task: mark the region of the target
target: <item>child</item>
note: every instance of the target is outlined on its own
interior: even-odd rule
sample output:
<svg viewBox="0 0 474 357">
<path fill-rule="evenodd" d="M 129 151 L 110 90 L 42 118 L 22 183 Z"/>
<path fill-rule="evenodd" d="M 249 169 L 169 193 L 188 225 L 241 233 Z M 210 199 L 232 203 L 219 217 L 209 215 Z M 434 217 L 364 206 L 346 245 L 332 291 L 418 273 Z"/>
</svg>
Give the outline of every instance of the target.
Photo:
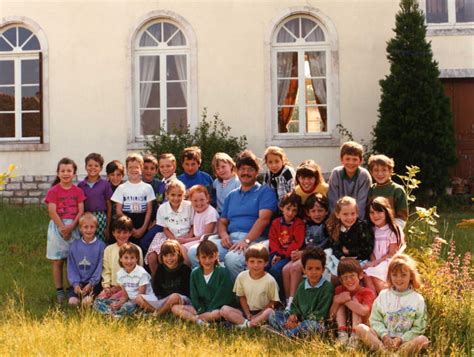
<svg viewBox="0 0 474 357">
<path fill-rule="evenodd" d="M 294 337 L 298 335 L 310 335 L 318 333 L 323 333 L 325 330 L 324 322 L 327 318 L 333 295 L 333 286 L 323 276 L 326 258 L 324 251 L 318 247 L 309 247 L 304 250 L 302 256 L 302 262 L 306 278 L 298 287 L 289 311 L 277 311 L 270 315 L 269 321 L 271 326 L 277 330 L 282 332 L 289 337 Z"/>
<path fill-rule="evenodd" d="M 224 201 L 228 194 L 233 190 L 240 187 L 240 182 L 236 173 L 236 166 L 234 161 L 228 154 L 219 152 L 214 155 L 212 162 L 212 167 L 216 178 L 213 182 L 213 203 L 219 214 L 222 212 Z"/>
<path fill-rule="evenodd" d="M 226 268 L 220 266 L 218 260 L 219 256 L 217 246 L 212 242 L 208 240 L 204 240 L 199 245 L 197 249 L 197 257 L 200 265 L 192 271 L 190 279 L 190 295 L 193 306 L 185 305 L 173 305 L 172 310 L 173 314 L 182 319 L 195 322 L 201 325 L 207 325 L 207 321 L 213 321 L 221 318 L 220 309 L 225 305 L 234 305 L 235 297 L 232 291 L 232 283 L 229 272 Z"/>
<path fill-rule="evenodd" d="M 337 332 L 338 340 L 341 344 L 347 345 L 352 348 L 358 348 L 358 338 L 353 329 L 360 323 L 367 323 L 373 302 L 376 296 L 372 290 L 360 285 L 360 282 L 363 277 L 363 272 L 359 262 L 354 259 L 348 258 L 340 261 L 337 271 L 339 279 L 342 285 L 336 287 L 333 302 L 330 311 L 331 318 L 336 320 L 338 328 Z M 346 326 L 348 315 L 350 315 L 352 324 L 352 329 Z M 350 339 L 348 332 L 350 332 Z"/>
<path fill-rule="evenodd" d="M 178 238 L 179 242 L 187 249 L 199 243 L 202 239 L 204 235 L 209 235 L 217 232 L 217 223 L 219 216 L 215 208 L 210 205 L 210 196 L 206 188 L 201 185 L 195 185 L 189 189 L 189 197 L 193 210 L 193 217 L 192 222 L 193 232 L 193 236 L 189 238 Z"/>
<path fill-rule="evenodd" d="M 426 325 L 426 306 L 423 297 L 415 291 L 421 286 L 415 261 L 405 254 L 395 255 L 390 263 L 388 269 L 388 282 L 389 288 L 382 291 L 373 304 L 370 320 L 371 329 L 366 324 L 361 324 L 356 327 L 356 333 L 367 346 L 374 350 L 381 350 L 398 351 L 407 355 L 414 354 L 428 347 L 430 341 L 423 335 Z"/>
<path fill-rule="evenodd" d="M 184 148 L 182 155 L 181 162 L 184 173 L 178 176 L 178 179 L 185 184 L 186 190 L 187 190 L 193 186 L 199 184 L 205 186 L 208 191 L 212 193 L 212 188 L 213 180 L 211 176 L 205 172 L 198 170 L 202 162 L 202 153 L 200 148 L 196 146 Z"/>
<path fill-rule="evenodd" d="M 343 143 L 340 150 L 340 155 L 342 166 L 338 166 L 332 170 L 329 180 L 329 191 L 328 195 L 330 206 L 330 210 L 333 211 L 337 202 L 341 197 L 346 196 L 352 197 L 356 200 L 359 211 L 359 218 L 364 219 L 367 200 L 369 190 L 372 183 L 370 174 L 367 170 L 361 167 L 363 159 L 363 146 L 353 141 Z"/>
<path fill-rule="evenodd" d="M 132 237 L 130 241 L 139 245 L 139 240 L 145 233 L 149 225 L 152 209 L 152 203 L 155 199 L 155 195 L 151 186 L 143 182 L 141 177 L 144 164 L 142 156 L 138 154 L 133 153 L 127 156 L 126 162 L 128 181 L 120 185 L 113 194 L 111 200 L 117 203 L 116 212 L 119 217 L 125 214 L 132 219 L 134 228 L 132 232 Z"/>
<path fill-rule="evenodd" d="M 301 201 L 298 195 L 289 193 L 281 201 L 280 206 L 283 216 L 278 218 L 274 219 L 271 225 L 269 233 L 269 243 L 270 257 L 266 269 L 276 280 L 281 289 L 283 286 L 282 268 L 290 261 L 292 252 L 300 250 L 304 242 L 305 232 L 305 225 L 302 219 L 297 217 Z"/>
<path fill-rule="evenodd" d="M 63 303 L 66 299 L 66 295 L 63 289 L 63 265 L 69 253 L 70 246 L 73 240 L 80 237 L 79 231 L 75 228 L 84 211 L 84 204 L 85 196 L 82 190 L 73 184 L 73 180 L 77 170 L 77 166 L 74 161 L 68 158 L 62 158 L 57 165 L 57 177 L 51 188 L 48 191 L 44 202 L 48 205 L 48 212 L 51 219 L 49 223 L 47 237 L 47 252 L 46 257 L 52 261 L 52 271 L 56 292 L 57 303 Z"/>
<path fill-rule="evenodd" d="M 105 243 L 95 237 L 97 226 L 97 218 L 91 213 L 87 211 L 79 220 L 79 227 L 82 235 L 82 239 L 75 240 L 71 245 L 67 261 L 67 273 L 69 282 L 72 290 L 68 301 L 70 305 L 76 306 L 82 301 L 83 306 L 92 304 L 93 297 L 98 295 L 101 289 L 100 283 L 102 268 L 102 262 Z"/>
<path fill-rule="evenodd" d="M 85 159 L 85 168 L 87 172 L 87 176 L 83 181 L 79 182 L 78 187 L 84 191 L 86 197 L 85 206 L 85 212 L 92 212 L 97 219 L 98 224 L 96 232 L 96 237 L 104 241 L 109 235 L 112 212 L 112 207 L 110 199 L 113 193 L 110 183 L 100 177 L 100 173 L 102 169 L 104 162 L 102 155 L 95 153 L 90 153 Z"/>
<path fill-rule="evenodd" d="M 159 156 L 159 172 L 162 178 L 162 182 L 164 182 L 166 186 L 170 181 L 176 179 L 176 159 L 174 155 L 170 153 L 164 153 Z"/>
<path fill-rule="evenodd" d="M 365 285 L 378 294 L 382 289 L 386 288 L 385 284 L 387 276 L 388 265 L 391 258 L 396 253 L 403 241 L 403 235 L 396 223 L 391 210 L 389 201 L 383 197 L 375 197 L 369 204 L 369 218 L 374 230 L 375 242 L 374 249 L 370 257 L 370 261 L 363 267 L 366 274 L 364 281 Z"/>
<path fill-rule="evenodd" d="M 179 304 L 182 305 L 190 305 L 191 301 L 189 298 L 189 281 L 191 270 L 188 266 L 184 264 L 184 260 L 179 243 L 174 240 L 168 240 L 163 243 L 160 253 L 160 260 L 162 263 L 158 264 L 157 270 L 152 278 L 152 286 L 155 296 L 159 299 L 153 299 L 148 302 L 148 296 L 140 294 L 137 298 L 137 304 L 144 309 L 153 312 L 158 315 L 160 315 L 171 311 L 172 306 Z"/>
<path fill-rule="evenodd" d="M 166 192 L 167 201 L 159 207 L 156 218 L 156 223 L 163 227 L 163 232 L 156 234 L 145 257 L 145 261 L 149 266 L 153 275 L 157 269 L 158 257 L 162 244 L 167 239 L 173 239 L 182 242 L 187 242 L 181 238 L 189 238 L 193 236 L 192 221 L 193 210 L 189 201 L 184 200 L 185 190 L 184 184 L 178 180 L 174 180 L 167 185 Z M 187 255 L 185 257 L 187 263 Z"/>
<path fill-rule="evenodd" d="M 332 249 L 327 268 L 332 276 L 331 278 L 333 282 L 337 282 L 337 267 L 340 260 L 348 257 L 352 257 L 358 260 L 363 266 L 369 258 L 374 246 L 374 239 L 373 232 L 365 221 L 358 219 L 358 207 L 355 199 L 346 195 L 338 200 L 336 206 L 327 223 L 327 228 L 330 235 L 330 244 Z"/>
<path fill-rule="evenodd" d="M 106 165 L 106 170 L 107 178 L 111 185 L 112 190 L 114 193 L 118 186 L 122 184 L 123 183 L 123 179 L 125 172 L 123 164 L 118 160 L 113 160 Z M 111 214 L 115 214 L 114 210 Z"/>
<path fill-rule="evenodd" d="M 304 205 L 307 199 L 311 194 L 315 193 L 319 193 L 326 197 L 328 189 L 328 184 L 326 184 L 322 175 L 320 167 L 312 160 L 306 160 L 301 163 L 298 167 L 296 173 L 296 181 L 297 185 L 295 189 L 296 194 L 301 197 L 302 204 Z"/>
<path fill-rule="evenodd" d="M 287 194 L 292 192 L 294 188 L 295 171 L 290 165 L 287 156 L 282 148 L 275 146 L 270 146 L 265 150 L 264 157 L 265 163 L 269 170 L 265 175 L 264 182 L 272 188 L 276 192 L 278 201 L 281 202 Z"/>
<path fill-rule="evenodd" d="M 316 246 L 325 249 L 328 244 L 329 237 L 325 226 L 325 222 L 328 215 L 328 202 L 326 197 L 319 193 L 315 194 L 311 194 L 307 199 L 305 205 L 305 213 L 307 218 L 305 222 L 306 229 L 304 247 Z M 303 266 L 301 262 L 302 250 L 296 250 L 291 253 L 291 260 L 283 269 L 283 282 L 287 305 L 287 309 L 289 309 L 297 288 L 302 279 L 303 270 Z"/>
<path fill-rule="evenodd" d="M 407 195 L 404 188 L 390 179 L 393 174 L 394 164 L 394 160 L 384 155 L 371 155 L 368 161 L 369 170 L 375 182 L 370 188 L 368 196 L 369 201 L 376 197 L 381 196 L 387 198 L 392 209 L 395 213 L 395 219 L 402 231 L 408 218 L 408 206 Z"/>
<path fill-rule="evenodd" d="M 269 252 L 263 244 L 254 244 L 248 248 L 245 254 L 245 258 L 248 270 L 239 273 L 236 279 L 233 290 L 239 299 L 241 308 L 240 310 L 229 306 L 223 306 L 220 311 L 222 317 L 241 328 L 255 327 L 266 321 L 274 308 L 279 302 L 278 286 L 274 278 L 264 270 L 265 266 L 268 262 L 269 258 Z"/>
<path fill-rule="evenodd" d="M 98 297 L 101 298 L 110 298 L 121 290 L 117 281 L 117 273 L 120 269 L 119 256 L 120 247 L 129 242 L 133 229 L 133 222 L 128 216 L 121 216 L 112 222 L 111 229 L 112 236 L 116 242 L 106 247 L 104 251 L 102 273 L 102 291 Z M 139 259 L 138 264 L 143 266 L 143 258 L 142 251 L 139 249 Z"/>
<path fill-rule="evenodd" d="M 94 306 L 99 312 L 106 314 L 110 314 L 116 317 L 132 314 L 137 309 L 137 297 L 140 295 L 146 295 L 149 301 L 153 301 L 154 296 L 150 282 L 150 276 L 142 266 L 138 265 L 140 250 L 136 245 L 129 243 L 124 243 L 119 250 L 119 263 L 121 268 L 117 273 L 117 281 L 121 289 L 121 294 L 109 299 L 96 299 Z"/>
</svg>

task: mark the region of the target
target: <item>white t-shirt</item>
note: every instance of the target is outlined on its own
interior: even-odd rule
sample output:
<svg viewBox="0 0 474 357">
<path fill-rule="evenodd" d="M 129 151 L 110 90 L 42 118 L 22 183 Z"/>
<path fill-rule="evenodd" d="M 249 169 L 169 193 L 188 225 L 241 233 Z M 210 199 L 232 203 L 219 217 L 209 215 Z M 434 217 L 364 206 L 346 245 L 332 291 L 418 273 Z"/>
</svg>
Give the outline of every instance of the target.
<svg viewBox="0 0 474 357">
<path fill-rule="evenodd" d="M 168 202 L 163 203 L 159 208 L 157 212 L 156 220 L 156 224 L 168 228 L 172 232 L 175 237 L 179 237 L 187 234 L 192 226 L 192 220 L 193 210 L 189 201 L 183 200 L 180 206 L 176 212 L 171 207 L 170 203 Z"/>
<path fill-rule="evenodd" d="M 216 209 L 210 205 L 205 211 L 199 213 L 194 211 L 193 224 L 193 232 L 195 237 L 201 237 L 204 233 L 203 231 L 206 224 L 217 222 L 219 218 L 219 215 Z M 214 231 L 208 233 L 217 233 L 217 226 L 216 224 Z"/>
<path fill-rule="evenodd" d="M 156 199 L 152 186 L 142 181 L 138 183 L 131 183 L 127 180 L 126 182 L 118 186 L 111 198 L 111 200 L 118 203 L 123 205 L 122 212 L 133 213 L 146 213 L 147 203 Z"/>
<path fill-rule="evenodd" d="M 238 297 L 245 296 L 250 310 L 255 311 L 261 310 L 271 301 L 279 301 L 278 285 L 275 279 L 267 272 L 262 278 L 256 280 L 250 277 L 249 271 L 245 270 L 238 275 L 235 282 L 233 290 Z"/>
<path fill-rule="evenodd" d="M 153 293 L 152 288 L 150 283 L 151 277 L 147 271 L 144 268 L 137 264 L 135 268 L 128 274 L 122 267 L 117 273 L 117 281 L 119 285 L 124 287 L 130 300 L 132 300 L 136 298 L 138 294 L 138 288 L 141 286 L 146 285 L 145 294 L 147 295 Z"/>
</svg>

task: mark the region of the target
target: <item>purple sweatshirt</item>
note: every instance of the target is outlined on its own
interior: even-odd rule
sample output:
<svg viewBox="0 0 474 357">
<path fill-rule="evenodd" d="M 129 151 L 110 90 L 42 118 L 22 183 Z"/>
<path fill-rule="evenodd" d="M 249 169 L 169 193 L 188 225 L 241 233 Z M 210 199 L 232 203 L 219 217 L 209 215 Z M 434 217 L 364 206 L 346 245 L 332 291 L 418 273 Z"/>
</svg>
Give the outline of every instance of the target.
<svg viewBox="0 0 474 357">
<path fill-rule="evenodd" d="M 95 238 L 93 242 L 88 244 L 81 239 L 74 240 L 74 241 L 71 245 L 67 261 L 67 274 L 70 284 L 74 287 L 82 283 L 89 283 L 93 286 L 98 284 L 101 278 L 102 268 L 103 254 L 105 247 L 105 243 L 101 240 Z"/>
</svg>

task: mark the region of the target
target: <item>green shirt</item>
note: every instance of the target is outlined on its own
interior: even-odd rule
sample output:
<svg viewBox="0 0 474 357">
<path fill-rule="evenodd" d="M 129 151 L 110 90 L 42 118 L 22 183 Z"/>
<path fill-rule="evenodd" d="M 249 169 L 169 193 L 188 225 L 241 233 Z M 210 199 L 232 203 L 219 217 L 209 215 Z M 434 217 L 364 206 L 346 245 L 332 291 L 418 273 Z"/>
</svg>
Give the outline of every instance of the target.
<svg viewBox="0 0 474 357">
<path fill-rule="evenodd" d="M 233 292 L 233 285 L 228 270 L 218 265 L 215 268 L 207 284 L 205 280 L 202 269 L 200 266 L 196 268 L 191 272 L 190 281 L 190 296 L 192 303 L 198 314 L 215 310 L 220 308 L 225 305 L 234 305 L 235 301 L 235 296 Z"/>
<path fill-rule="evenodd" d="M 389 202 L 394 212 L 395 218 L 399 219 L 406 222 L 408 218 L 408 206 L 407 195 L 403 187 L 396 183 L 391 180 L 390 179 L 387 183 L 380 185 L 376 183 L 371 186 L 368 197 L 369 201 L 374 198 L 380 196 L 386 198 Z"/>
<path fill-rule="evenodd" d="M 333 285 L 322 277 L 320 280 L 313 288 L 306 279 L 301 282 L 296 292 L 290 308 L 290 313 L 296 315 L 300 321 L 309 320 L 323 320 L 327 319 L 329 310 L 333 299 Z"/>
</svg>

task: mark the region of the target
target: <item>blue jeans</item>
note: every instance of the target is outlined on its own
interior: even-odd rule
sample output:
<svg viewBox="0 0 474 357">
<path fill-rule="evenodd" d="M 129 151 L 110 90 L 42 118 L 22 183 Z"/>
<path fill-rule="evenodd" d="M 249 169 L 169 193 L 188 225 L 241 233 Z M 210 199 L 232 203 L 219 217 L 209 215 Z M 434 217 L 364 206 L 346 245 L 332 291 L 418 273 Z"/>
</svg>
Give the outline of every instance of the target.
<svg viewBox="0 0 474 357">
<path fill-rule="evenodd" d="M 155 225 L 147 231 L 143 237 L 142 237 L 138 240 L 138 244 L 142 250 L 143 256 L 147 254 L 149 246 L 150 246 L 157 232 L 163 232 L 163 227 L 158 225 Z"/>
<path fill-rule="evenodd" d="M 323 321 L 307 320 L 300 322 L 298 326 L 292 329 L 288 329 L 284 327 L 290 314 L 285 311 L 274 311 L 269 317 L 269 324 L 274 328 L 289 337 L 304 336 L 309 336 L 317 334 L 322 334 L 325 330 Z"/>
<path fill-rule="evenodd" d="M 271 274 L 274 277 L 278 284 L 281 293 L 282 291 L 283 293 L 283 279 L 282 272 L 283 268 L 290 260 L 291 259 L 285 258 L 280 258 L 282 259 L 272 266 L 271 264 L 273 257 L 277 255 L 278 254 L 274 253 L 269 256 L 269 262 L 266 267 L 265 270 Z"/>
</svg>

